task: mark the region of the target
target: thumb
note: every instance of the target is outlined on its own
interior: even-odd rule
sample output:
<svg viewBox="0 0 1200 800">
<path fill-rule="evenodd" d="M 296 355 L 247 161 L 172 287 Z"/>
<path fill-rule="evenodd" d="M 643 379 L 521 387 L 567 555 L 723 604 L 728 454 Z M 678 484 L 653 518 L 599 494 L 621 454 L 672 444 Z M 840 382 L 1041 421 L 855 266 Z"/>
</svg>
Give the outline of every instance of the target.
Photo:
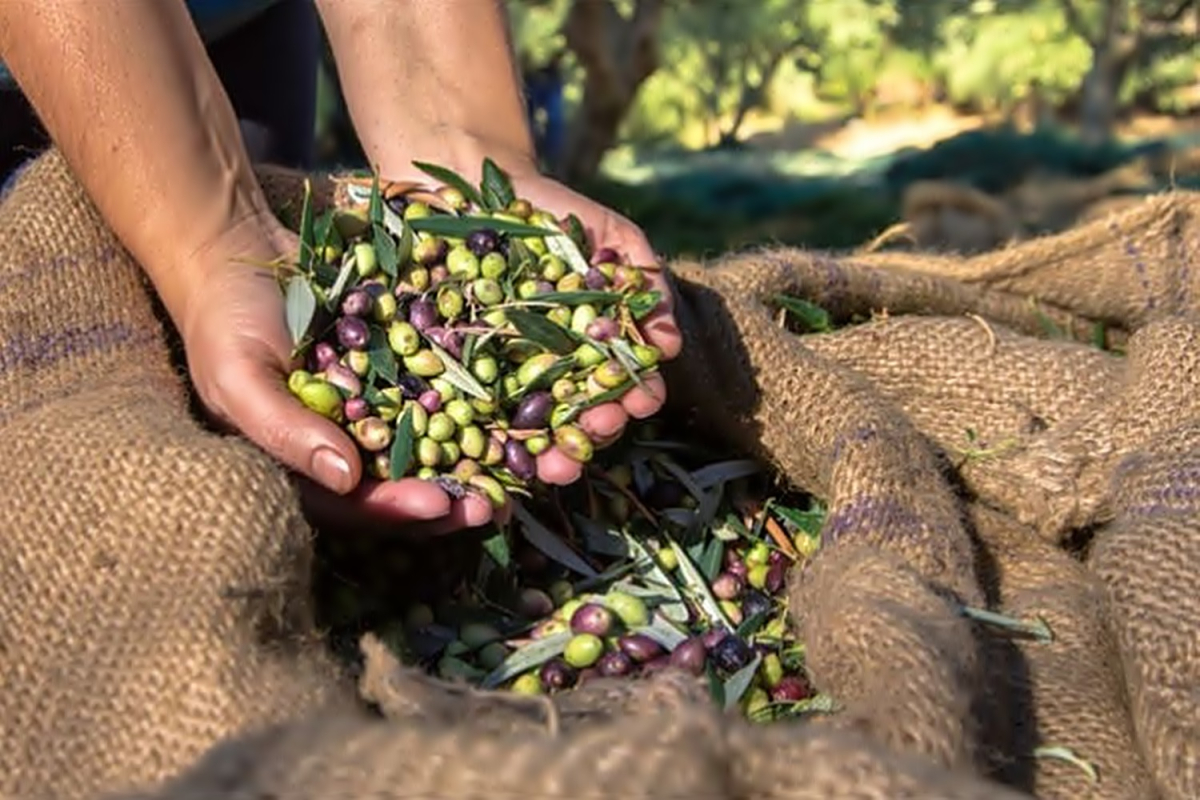
<svg viewBox="0 0 1200 800">
<path fill-rule="evenodd" d="M 337 494 L 347 494 L 357 486 L 361 477 L 361 464 L 356 446 L 337 425 L 304 406 L 286 387 L 280 374 L 257 362 L 241 361 L 229 366 L 226 378 L 231 389 L 221 403 L 223 415 L 248 438 L 291 469 L 304 475 Z"/>
</svg>

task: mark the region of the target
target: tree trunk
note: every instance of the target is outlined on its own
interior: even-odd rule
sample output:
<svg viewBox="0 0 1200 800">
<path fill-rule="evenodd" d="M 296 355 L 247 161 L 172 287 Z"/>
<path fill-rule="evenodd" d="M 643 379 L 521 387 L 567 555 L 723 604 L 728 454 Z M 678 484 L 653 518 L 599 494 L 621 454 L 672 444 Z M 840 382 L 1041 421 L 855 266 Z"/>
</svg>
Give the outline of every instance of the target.
<svg viewBox="0 0 1200 800">
<path fill-rule="evenodd" d="M 596 173 L 605 154 L 616 143 L 619 129 L 642 84 L 658 68 L 658 34 L 661 25 L 665 0 L 639 0 L 631 18 L 624 18 L 610 0 L 574 0 L 562 30 L 568 46 L 577 56 L 585 71 L 583 96 L 578 116 L 573 125 L 564 162 L 556 171 L 568 182 L 590 178 Z"/>
<path fill-rule="evenodd" d="M 1080 135 L 1085 143 L 1097 145 L 1107 142 L 1113 134 L 1116 118 L 1118 98 L 1122 76 L 1108 46 L 1093 48 L 1093 59 L 1082 85 L 1080 119 Z"/>
</svg>

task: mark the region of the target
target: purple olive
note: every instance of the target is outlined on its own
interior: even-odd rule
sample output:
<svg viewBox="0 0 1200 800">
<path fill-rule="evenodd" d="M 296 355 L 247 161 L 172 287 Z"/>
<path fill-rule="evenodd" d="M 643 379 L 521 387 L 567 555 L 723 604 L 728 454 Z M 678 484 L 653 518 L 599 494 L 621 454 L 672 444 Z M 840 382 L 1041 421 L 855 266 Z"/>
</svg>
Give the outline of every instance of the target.
<svg viewBox="0 0 1200 800">
<path fill-rule="evenodd" d="M 585 335 L 598 341 L 607 341 L 618 336 L 620 332 L 620 326 L 615 320 L 607 317 L 599 317 L 586 326 Z"/>
<path fill-rule="evenodd" d="M 346 400 L 343 409 L 346 419 L 352 422 L 363 419 L 370 415 L 372 410 L 369 403 L 363 397 L 353 397 Z"/>
<path fill-rule="evenodd" d="M 455 359 L 461 359 L 465 340 L 461 332 L 452 329 L 434 325 L 421 332 L 431 341 L 443 349 Z"/>
<path fill-rule="evenodd" d="M 417 399 L 425 392 L 430 390 L 428 382 L 419 376 L 410 373 L 406 373 L 399 376 L 397 386 L 401 391 L 403 399 Z"/>
<path fill-rule="evenodd" d="M 537 461 L 529 452 L 523 443 L 514 439 L 509 439 L 504 446 L 505 465 L 518 480 L 527 481 L 531 480 L 537 475 Z"/>
<path fill-rule="evenodd" d="M 726 572 L 744 581 L 748 578 L 748 568 L 745 562 L 739 559 L 736 559 L 727 565 Z"/>
<path fill-rule="evenodd" d="M 516 410 L 510 419 L 510 428 L 516 430 L 533 430 L 543 428 L 547 426 L 550 414 L 554 406 L 554 399 L 551 393 L 547 391 L 537 391 L 527 395 L 520 401 Z"/>
<path fill-rule="evenodd" d="M 354 290 L 347 294 L 341 305 L 341 310 L 344 315 L 358 317 L 367 317 L 371 312 L 374 304 L 372 298 L 368 292 L 361 290 Z"/>
<path fill-rule="evenodd" d="M 337 363 L 339 359 L 338 353 L 332 345 L 327 342 L 318 342 L 314 348 L 313 355 L 316 371 L 323 371 L 333 364 Z"/>
<path fill-rule="evenodd" d="M 481 258 L 496 250 L 500 242 L 499 234 L 495 230 L 488 228 L 483 228 L 471 232 L 466 239 L 466 247 L 476 256 Z"/>
<path fill-rule="evenodd" d="M 697 676 L 703 673 L 707 657 L 707 653 L 702 639 L 698 637 L 692 637 L 679 644 L 671 654 L 670 659 L 671 666 L 685 671 Z"/>
<path fill-rule="evenodd" d="M 718 575 L 713 582 L 711 587 L 713 595 L 721 600 L 733 600 L 738 598 L 741 594 L 744 588 L 744 583 L 742 579 L 728 572 L 725 572 Z"/>
<path fill-rule="evenodd" d="M 728 635 L 719 642 L 712 648 L 711 655 L 715 664 L 719 668 L 728 672 L 735 672 L 750 663 L 753 658 L 753 651 L 741 637 L 734 635 Z"/>
<path fill-rule="evenodd" d="M 618 648 L 638 664 L 648 662 L 663 655 L 664 650 L 660 643 L 648 636 L 634 633 L 623 636 L 618 641 Z"/>
<path fill-rule="evenodd" d="M 585 286 L 591 290 L 602 290 L 608 286 L 608 280 L 602 272 L 597 267 L 592 267 L 585 273 L 584 280 Z"/>
<path fill-rule="evenodd" d="M 766 577 L 764 589 L 772 595 L 776 594 L 782 589 L 785 582 L 787 571 L 787 564 L 784 562 L 779 562 L 769 567 Z"/>
<path fill-rule="evenodd" d="M 597 673 L 603 677 L 622 677 L 631 673 L 634 668 L 633 662 L 628 655 L 622 652 L 609 652 L 602 656 L 596 666 Z"/>
<path fill-rule="evenodd" d="M 755 616 L 769 614 L 773 607 L 773 601 L 764 593 L 756 589 L 750 588 L 743 595 L 741 603 L 741 609 L 744 619 L 749 619 Z"/>
<path fill-rule="evenodd" d="M 369 342 L 370 334 L 367 323 L 358 317 L 342 316 L 336 324 L 337 337 L 340 344 L 347 349 L 356 350 L 364 349 Z"/>
<path fill-rule="evenodd" d="M 573 687 L 576 683 L 579 676 L 575 669 L 568 665 L 560 658 L 554 658 L 544 664 L 540 671 L 540 678 L 545 688 L 551 691 L 556 691 Z"/>
<path fill-rule="evenodd" d="M 778 564 L 785 564 L 789 560 L 783 552 L 779 550 L 771 550 L 769 554 L 767 562 L 769 566 L 774 566 Z"/>
<path fill-rule="evenodd" d="M 602 605 L 595 603 L 585 603 L 576 610 L 569 622 L 572 631 L 578 634 L 591 634 L 601 637 L 609 635 L 614 625 L 614 617 L 611 611 Z"/>
<path fill-rule="evenodd" d="M 421 333 L 438 324 L 438 315 L 436 305 L 433 301 L 427 298 L 420 298 L 413 301 L 408 312 L 408 321 Z"/>
<path fill-rule="evenodd" d="M 436 390 L 430 389 L 421 393 L 417 398 L 418 402 L 425 410 L 431 414 L 438 412 L 441 408 L 442 404 L 442 397 Z"/>
<path fill-rule="evenodd" d="M 707 651 L 711 650 L 720 642 L 729 635 L 729 631 L 723 627 L 718 627 L 709 630 L 703 634 L 702 640 Z"/>
<path fill-rule="evenodd" d="M 800 702 L 814 695 L 814 691 L 805 678 L 797 676 L 784 676 L 771 692 L 771 699 L 776 702 Z"/>
<path fill-rule="evenodd" d="M 592 256 L 591 263 L 595 265 L 608 263 L 612 264 L 616 264 L 620 262 L 620 255 L 612 248 L 608 247 L 604 247 L 597 250 Z"/>
<path fill-rule="evenodd" d="M 402 217 L 408 205 L 407 199 L 402 195 L 397 195 L 386 200 L 386 203 L 391 210 Z"/>
</svg>

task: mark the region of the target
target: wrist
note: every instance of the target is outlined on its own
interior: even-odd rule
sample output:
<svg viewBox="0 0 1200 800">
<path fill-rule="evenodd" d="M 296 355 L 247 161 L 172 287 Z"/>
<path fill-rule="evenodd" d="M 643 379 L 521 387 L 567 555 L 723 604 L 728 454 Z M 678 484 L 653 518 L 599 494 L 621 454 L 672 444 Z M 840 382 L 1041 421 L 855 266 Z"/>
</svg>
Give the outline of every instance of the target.
<svg viewBox="0 0 1200 800">
<path fill-rule="evenodd" d="M 541 175 L 533 147 L 518 136 L 500 137 L 493 135 L 479 135 L 467 130 L 430 127 L 411 137 L 400 136 L 390 137 L 377 146 L 368 148 L 367 154 L 372 164 L 378 166 L 382 179 L 394 181 L 414 180 L 429 181 L 430 177 L 413 165 L 415 161 L 431 163 L 451 169 L 470 182 L 477 184 L 482 180 L 482 166 L 485 158 L 491 159 L 515 181 Z"/>
</svg>

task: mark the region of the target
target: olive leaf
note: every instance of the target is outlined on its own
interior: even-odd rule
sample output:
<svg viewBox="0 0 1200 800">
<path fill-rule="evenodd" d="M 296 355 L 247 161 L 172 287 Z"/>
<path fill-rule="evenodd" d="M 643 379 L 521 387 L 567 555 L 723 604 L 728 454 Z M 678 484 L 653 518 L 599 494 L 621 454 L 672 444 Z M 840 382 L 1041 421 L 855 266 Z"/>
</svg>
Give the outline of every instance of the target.
<svg viewBox="0 0 1200 800">
<path fill-rule="evenodd" d="M 397 421 L 395 435 L 389 454 L 389 476 L 393 481 L 398 480 L 405 476 L 412 464 L 414 444 L 413 415 L 413 407 L 410 405 L 404 409 Z"/>
<path fill-rule="evenodd" d="M 714 580 L 720 574 L 724 552 L 724 543 L 718 538 L 713 537 L 704 543 L 702 553 L 697 559 L 697 566 L 708 582 Z"/>
<path fill-rule="evenodd" d="M 577 513 L 572 513 L 572 523 L 579 532 L 583 541 L 589 552 L 601 555 L 618 558 L 626 558 L 629 554 L 628 546 L 618 533 L 602 523 L 583 516 Z"/>
<path fill-rule="evenodd" d="M 762 659 L 762 653 L 757 653 L 752 661 L 732 675 L 723 685 L 723 706 L 726 711 L 734 708 L 751 685 Z"/>
<path fill-rule="evenodd" d="M 479 686 L 483 689 L 495 689 L 506 681 L 525 672 L 540 666 L 563 653 L 572 635 L 569 631 L 563 631 L 537 640 L 514 651 L 494 670 L 483 678 Z"/>
<path fill-rule="evenodd" d="M 761 465 L 750 459 L 739 459 L 709 464 L 690 473 L 690 482 L 702 491 L 719 484 L 727 483 L 745 477 L 760 473 L 762 469 Z"/>
<path fill-rule="evenodd" d="M 307 178 L 304 183 L 304 193 L 299 234 L 300 252 L 300 265 L 302 270 L 306 271 L 310 269 L 315 257 L 315 241 L 314 218 L 311 181 Z"/>
<path fill-rule="evenodd" d="M 495 563 L 502 569 L 507 569 L 511 562 L 511 553 L 508 541 L 503 531 L 499 531 L 484 541 L 482 545 L 484 549 Z"/>
<path fill-rule="evenodd" d="M 382 224 L 373 224 L 373 245 L 378 257 L 379 265 L 383 272 L 393 279 L 397 277 L 399 268 L 399 257 L 396 242 Z"/>
<path fill-rule="evenodd" d="M 423 161 L 412 161 L 414 166 L 439 181 L 458 190 L 470 202 L 477 206 L 483 207 L 484 203 L 479 191 L 459 174 L 445 167 Z"/>
<path fill-rule="evenodd" d="M 409 220 L 405 223 L 413 230 L 439 236 L 455 238 L 464 238 L 474 231 L 489 228 L 499 233 L 523 237 L 544 236 L 547 232 L 539 227 L 507 220 L 480 216 L 468 216 L 454 217 L 446 215 L 433 215 Z"/>
<path fill-rule="evenodd" d="M 570 237 L 561 233 L 551 233 L 545 236 L 545 242 L 549 251 L 560 258 L 571 267 L 572 271 L 583 276 L 589 271 L 590 266 Z"/>
<path fill-rule="evenodd" d="M 1100 778 L 1096 766 L 1091 762 L 1081 758 L 1069 748 L 1062 746 L 1042 746 L 1035 749 L 1033 753 L 1035 758 L 1054 759 L 1063 761 L 1079 768 L 1089 779 L 1093 783 L 1099 782 Z"/>
<path fill-rule="evenodd" d="M 639 321 L 647 316 L 657 308 L 662 299 L 662 293 L 656 290 L 633 293 L 626 301 L 626 305 L 634 319 Z"/>
<path fill-rule="evenodd" d="M 305 337 L 316 313 L 317 299 L 307 279 L 302 275 L 295 275 L 288 281 L 286 293 L 286 321 L 294 346 L 299 344 Z"/>
<path fill-rule="evenodd" d="M 341 267 L 333 285 L 327 294 L 326 305 L 328 309 L 333 310 L 341 296 L 349 280 L 355 271 L 356 260 L 353 249 L 344 253 Z"/>
<path fill-rule="evenodd" d="M 687 623 L 689 615 L 681 594 L 678 588 L 657 562 L 637 539 L 625 531 L 620 531 L 631 554 L 646 578 L 662 588 L 667 601 L 659 609 L 668 620 L 679 623 Z"/>
<path fill-rule="evenodd" d="M 519 501 L 513 501 L 513 515 L 521 524 L 524 538 L 533 546 L 549 558 L 573 571 L 586 577 L 595 577 L 598 573 L 565 543 L 562 539 L 536 519 Z"/>
<path fill-rule="evenodd" d="M 672 651 L 680 644 L 687 640 L 687 635 L 681 632 L 657 611 L 652 614 L 650 624 L 636 628 L 631 632 L 643 634 L 656 641 L 668 651 Z"/>
<path fill-rule="evenodd" d="M 826 332 L 834 330 L 828 312 L 818 305 L 798 297 L 780 294 L 774 297 L 775 304 L 797 317 L 804 329 L 810 332 Z"/>
<path fill-rule="evenodd" d="M 372 326 L 369 343 L 368 356 L 368 363 L 373 370 L 390 384 L 396 384 L 398 380 L 398 364 L 394 353 L 389 346 L 385 332 L 379 328 Z"/>
<path fill-rule="evenodd" d="M 568 411 L 559 418 L 562 425 L 573 423 L 584 411 L 599 405 L 620 399 L 635 385 L 633 381 L 626 380 L 616 387 L 571 405 Z"/>
<path fill-rule="evenodd" d="M 777 504 L 772 504 L 773 511 L 791 525 L 811 536 L 819 536 L 824 523 L 826 513 L 824 508 L 816 504 L 813 509 L 803 510 L 795 509 Z"/>
<path fill-rule="evenodd" d="M 462 391 L 484 401 L 492 399 L 488 392 L 471 373 L 467 370 L 443 348 L 431 341 L 429 345 L 431 349 L 442 361 L 445 370 L 441 377 L 461 391 Z"/>
<path fill-rule="evenodd" d="M 567 233 L 579 249 L 585 259 L 590 259 L 592 255 L 591 246 L 585 229 L 581 221 L 574 213 L 569 213 L 567 219 Z"/>
<path fill-rule="evenodd" d="M 578 343 L 565 329 L 546 318 L 531 312 L 518 309 L 506 310 L 506 317 L 525 338 L 556 354 L 561 355 L 574 351 L 578 347 Z"/>
<path fill-rule="evenodd" d="M 742 638 L 748 638 L 758 631 L 770 615 L 766 612 L 760 612 L 743 620 L 739 625 L 735 633 Z"/>
<path fill-rule="evenodd" d="M 543 390 L 551 386 L 558 380 L 568 374 L 576 364 L 572 356 L 564 356 L 535 377 L 532 381 L 521 388 L 510 397 L 514 401 L 518 401 L 530 393 Z"/>
<path fill-rule="evenodd" d="M 1034 620 L 1024 620 L 982 609 L 962 605 L 959 612 L 964 616 L 974 621 L 1016 634 L 1030 637 L 1044 643 L 1054 642 L 1054 633 L 1043 619 L 1039 617 Z"/>
<path fill-rule="evenodd" d="M 507 174 L 490 158 L 485 158 L 483 163 L 481 193 L 484 204 L 489 210 L 500 210 L 508 207 L 516 198 L 511 182 Z"/>
<path fill-rule="evenodd" d="M 535 264 L 536 257 L 525 243 L 519 239 L 515 238 L 508 242 L 508 256 L 507 260 L 508 268 L 505 281 L 511 281 L 521 277 L 524 271 Z M 507 293 L 511 295 L 511 285 Z"/>
<path fill-rule="evenodd" d="M 642 368 L 629 343 L 622 339 L 614 339 L 609 342 L 611 351 L 634 383 L 640 388 L 645 388 L 645 384 L 641 376 Z"/>
<path fill-rule="evenodd" d="M 381 224 L 383 221 L 383 211 L 384 207 L 381 194 L 379 175 L 377 171 L 372 172 L 372 182 L 368 204 L 368 222 L 373 225 Z"/>
<path fill-rule="evenodd" d="M 726 616 L 715 598 L 710 591 L 708 585 L 686 552 L 674 539 L 668 538 L 668 544 L 675 553 L 679 564 L 679 570 L 685 580 L 687 586 L 694 596 L 709 621 L 715 625 L 722 625 L 730 630 L 734 627 Z"/>
<path fill-rule="evenodd" d="M 550 292 L 539 294 L 530 299 L 507 304 L 514 307 L 527 306 L 552 306 L 556 305 L 575 306 L 590 304 L 598 307 L 603 307 L 615 304 L 621 301 L 622 295 L 613 292 L 586 290 L 564 292 Z"/>
</svg>

